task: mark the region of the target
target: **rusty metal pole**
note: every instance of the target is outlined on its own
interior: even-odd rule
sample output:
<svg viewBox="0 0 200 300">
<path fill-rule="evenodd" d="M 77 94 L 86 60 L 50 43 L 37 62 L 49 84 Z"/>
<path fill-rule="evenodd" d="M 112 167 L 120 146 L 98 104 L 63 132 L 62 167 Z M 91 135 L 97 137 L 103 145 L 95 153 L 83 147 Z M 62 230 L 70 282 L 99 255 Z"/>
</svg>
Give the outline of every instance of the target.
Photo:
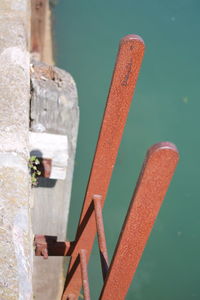
<svg viewBox="0 0 200 300">
<path fill-rule="evenodd" d="M 115 251 L 102 291 L 100 298 L 100 300 L 120 300 L 125 299 L 125 297 L 140 260 L 147 241 L 158 213 L 163 200 L 168 188 L 176 167 L 179 157 L 176 147 L 170 143 L 166 142 L 154 145 L 148 152 L 128 211 Z"/>
<path fill-rule="evenodd" d="M 67 298 L 67 300 L 75 300 L 76 298 L 77 297 L 73 294 L 69 294 Z"/>
<path fill-rule="evenodd" d="M 44 46 L 44 42 L 45 24 L 45 15 L 47 11 L 48 4 L 48 0 L 31 0 L 31 52 L 35 52 L 40 54 L 41 58 Z"/>
<path fill-rule="evenodd" d="M 82 283 L 84 295 L 84 299 L 86 300 L 90 300 L 90 292 L 89 283 L 87 267 L 87 260 L 86 251 L 85 249 L 81 249 L 80 252 L 80 263 L 81 267 Z"/>
<path fill-rule="evenodd" d="M 144 43 L 140 36 L 133 35 L 128 35 L 121 40 L 115 67 L 103 120 L 91 171 L 83 206 L 76 235 L 74 249 L 72 250 L 70 263 L 68 268 L 66 281 L 64 290 L 62 300 L 66 300 L 68 295 L 74 293 L 78 299 L 82 283 L 81 277 L 80 263 L 78 257 L 80 249 L 87 249 L 87 259 L 89 260 L 90 253 L 92 249 L 93 244 L 96 233 L 95 218 L 92 200 L 93 194 L 98 194 L 102 195 L 102 208 L 104 203 L 116 159 L 124 128 L 127 118 L 131 102 L 134 92 L 144 52 Z"/>
<path fill-rule="evenodd" d="M 102 270 L 103 280 L 105 280 L 107 274 L 109 263 L 108 254 L 107 250 L 105 234 L 104 227 L 103 218 L 102 214 L 101 201 L 102 197 L 99 195 L 94 195 L 93 197 L 95 213 L 96 224 L 98 240 L 100 257 Z"/>
</svg>

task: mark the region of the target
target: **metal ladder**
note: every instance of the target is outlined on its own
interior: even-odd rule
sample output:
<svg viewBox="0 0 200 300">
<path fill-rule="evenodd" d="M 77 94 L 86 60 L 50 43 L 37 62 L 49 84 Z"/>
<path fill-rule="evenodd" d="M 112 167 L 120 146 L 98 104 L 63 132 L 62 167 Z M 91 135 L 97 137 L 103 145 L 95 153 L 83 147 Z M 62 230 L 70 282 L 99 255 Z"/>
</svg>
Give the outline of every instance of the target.
<svg viewBox="0 0 200 300">
<path fill-rule="evenodd" d="M 148 151 L 128 210 L 110 266 L 109 263 L 103 221 L 102 212 L 118 151 L 138 76 L 144 52 L 144 42 L 139 36 L 133 35 L 128 35 L 121 40 L 103 119 L 100 131 L 85 197 L 75 239 L 74 241 L 58 242 L 55 237 L 44 236 L 40 235 L 35 235 L 36 255 L 42 255 L 45 259 L 49 256 L 71 256 L 67 273 L 66 280 L 62 296 L 62 300 L 71 299 L 78 299 L 82 287 L 84 294 L 84 299 L 90 300 L 90 291 L 87 268 L 95 237 L 97 232 L 98 236 L 99 250 L 104 283 L 98 299 L 105 300 L 124 300 L 140 260 L 147 241 L 175 170 L 179 157 L 178 151 L 173 143 L 165 142 L 159 143 L 151 147 Z"/>
</svg>

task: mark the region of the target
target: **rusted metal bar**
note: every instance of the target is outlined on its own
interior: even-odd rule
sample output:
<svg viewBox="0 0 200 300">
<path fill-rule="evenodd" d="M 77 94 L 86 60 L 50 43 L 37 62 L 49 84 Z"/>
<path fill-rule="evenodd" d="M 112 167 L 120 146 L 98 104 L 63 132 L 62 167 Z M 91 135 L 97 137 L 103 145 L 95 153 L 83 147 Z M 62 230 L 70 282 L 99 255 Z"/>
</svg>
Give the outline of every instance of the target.
<svg viewBox="0 0 200 300">
<path fill-rule="evenodd" d="M 139 72 L 144 52 L 144 42 L 139 36 L 133 35 L 128 35 L 121 40 L 115 67 L 103 120 L 92 167 L 88 184 L 85 198 L 80 218 L 76 238 L 75 237 L 76 243 L 72 252 L 71 260 L 68 269 L 62 300 L 66 300 L 69 294 L 74 293 L 78 299 L 82 283 L 81 280 L 81 275 L 80 264 L 77 258 L 81 249 L 87 249 L 87 259 L 89 260 L 90 253 L 92 248 L 96 232 L 95 220 L 93 202 L 92 198 L 94 194 L 98 194 L 102 195 L 102 208 L 104 203 L 118 151 L 129 110 Z"/>
<path fill-rule="evenodd" d="M 73 294 L 69 294 L 67 298 L 67 300 L 75 300 L 76 298 L 77 297 Z"/>
<path fill-rule="evenodd" d="M 46 259 L 48 258 L 47 242 L 46 239 L 44 235 L 36 235 L 34 239 L 35 251 L 35 255 L 38 256 L 43 256 L 45 260 Z"/>
<path fill-rule="evenodd" d="M 44 46 L 45 26 L 45 19 L 46 21 L 45 15 L 47 12 L 47 8 L 48 0 L 31 0 L 31 52 L 35 52 L 40 54 L 41 58 Z"/>
<path fill-rule="evenodd" d="M 38 159 L 40 163 L 37 167 L 37 169 L 42 173 L 38 176 L 41 177 L 49 178 L 51 173 L 52 165 L 52 159 L 42 158 L 36 158 Z"/>
<path fill-rule="evenodd" d="M 35 255 L 38 256 L 43 256 L 46 260 L 48 257 L 49 256 L 69 256 L 71 251 L 70 252 L 70 247 L 73 247 L 73 242 L 65 241 L 67 242 L 57 242 L 57 237 L 55 236 L 49 236 L 39 235 L 35 235 L 34 241 L 35 249 Z"/>
<path fill-rule="evenodd" d="M 163 200 L 168 188 L 179 158 L 178 152 L 175 146 L 170 143 L 166 142 L 154 145 L 148 152 L 129 208 L 116 248 L 106 280 L 104 284 L 100 298 L 100 300 L 121 300 L 125 298 L 127 292 L 142 255 L 144 249 Z"/>
<path fill-rule="evenodd" d="M 81 249 L 80 252 L 80 264 L 81 268 L 82 282 L 83 289 L 84 295 L 84 299 L 86 300 L 90 300 L 90 296 L 89 281 L 88 277 L 87 264 L 86 251 L 85 249 Z"/>
<path fill-rule="evenodd" d="M 102 198 L 101 195 L 94 195 L 93 197 L 95 213 L 96 224 L 98 240 L 100 256 L 102 270 L 103 280 L 105 280 L 107 274 L 109 263 L 108 254 L 107 250 L 105 234 L 104 227 L 102 212 L 101 201 Z"/>
</svg>

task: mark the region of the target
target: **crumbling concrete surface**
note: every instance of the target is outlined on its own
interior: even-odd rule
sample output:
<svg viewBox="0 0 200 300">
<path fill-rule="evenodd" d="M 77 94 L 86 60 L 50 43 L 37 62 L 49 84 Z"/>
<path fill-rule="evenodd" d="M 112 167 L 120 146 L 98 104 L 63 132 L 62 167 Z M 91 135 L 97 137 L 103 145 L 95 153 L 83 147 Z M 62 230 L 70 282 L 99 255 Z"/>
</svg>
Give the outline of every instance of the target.
<svg viewBox="0 0 200 300">
<path fill-rule="evenodd" d="M 30 193 L 27 163 L 29 155 L 28 146 L 29 105 L 30 93 L 30 78 L 28 44 L 29 37 L 30 5 L 29 0 L 0 0 L 0 89 L 0 299 L 3 300 L 27 300 L 32 299 L 32 287 L 31 283 L 32 263 L 32 236 L 30 222 L 29 195 Z"/>
</svg>

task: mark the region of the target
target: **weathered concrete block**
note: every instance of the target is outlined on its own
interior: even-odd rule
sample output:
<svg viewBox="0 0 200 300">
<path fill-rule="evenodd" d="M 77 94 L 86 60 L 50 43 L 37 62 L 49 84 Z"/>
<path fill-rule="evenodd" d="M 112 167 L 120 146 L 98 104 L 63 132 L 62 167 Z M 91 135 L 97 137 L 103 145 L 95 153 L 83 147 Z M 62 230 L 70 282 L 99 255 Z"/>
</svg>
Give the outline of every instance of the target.
<svg viewBox="0 0 200 300">
<path fill-rule="evenodd" d="M 43 158 L 50 159 L 51 161 L 51 165 L 50 170 L 48 178 L 53 179 L 60 179 L 64 180 L 66 177 L 68 163 L 69 159 L 68 154 L 68 139 L 66 135 L 51 134 L 47 133 L 31 132 L 30 130 L 29 135 L 31 155 L 33 155 L 39 158 Z"/>
<path fill-rule="evenodd" d="M 29 55 L 24 44 L 26 39 L 17 37 L 21 34 L 22 36 L 25 33 L 23 23 L 19 23 L 19 27 L 17 22 L 13 21 L 12 14 L 7 17 L 7 13 L 0 17 L 0 72 L 1 76 L 0 85 L 0 140 L 0 151 L 15 151 L 24 155 L 28 155 L 27 148 L 28 119 L 29 105 L 28 100 L 30 96 L 30 85 L 29 80 L 30 76 L 29 65 Z"/>
<path fill-rule="evenodd" d="M 73 136 L 76 141 L 76 136 L 78 124 L 77 120 L 79 116 L 76 86 L 72 76 L 67 72 L 56 67 L 47 65 L 39 62 L 33 61 L 31 69 L 31 82 L 32 86 L 31 101 L 31 130 L 35 132 L 46 132 L 58 134 L 68 134 L 72 138 Z M 74 148 L 76 143 L 72 140 Z"/>
<path fill-rule="evenodd" d="M 0 0 L 0 72 L 1 76 L 0 85 L 0 234 L 0 300 L 16 299 L 25 300 L 32 299 L 32 283 L 31 279 L 32 269 L 32 236 L 30 222 L 30 212 L 29 205 L 30 183 L 27 164 L 29 155 L 28 146 L 29 105 L 30 91 L 30 66 L 28 50 L 29 24 L 28 17 L 29 13 L 29 0 Z"/>
<path fill-rule="evenodd" d="M 1 0 L 0 5 L 0 10 L 8 10 L 9 12 L 11 11 L 15 11 L 24 12 L 26 16 L 27 15 L 29 8 L 29 1 L 25 0 Z"/>
<path fill-rule="evenodd" d="M 52 180 L 45 178 L 39 179 L 39 184 L 34 190 L 34 203 L 32 217 L 34 234 L 40 234 L 57 236 L 59 240 L 66 240 L 66 234 L 70 200 L 73 172 L 77 135 L 78 131 L 79 115 L 78 103 L 76 86 L 73 79 L 70 74 L 58 68 L 46 65 L 42 63 L 33 62 L 31 69 L 31 122 L 31 130 L 36 133 L 47 133 L 67 136 L 68 145 L 66 156 L 67 157 L 66 176 L 64 180 Z M 34 295 L 36 300 L 53 300 L 60 299 L 61 294 L 64 284 L 63 269 L 64 265 L 64 261 L 62 257 L 52 257 L 44 261 L 42 257 L 34 257 L 34 275 L 33 279 L 34 289 Z M 60 143 L 55 143 L 54 148 L 56 154 L 56 146 L 59 156 L 60 147 Z M 49 273 L 52 269 L 52 274 Z"/>
<path fill-rule="evenodd" d="M 30 236 L 32 238 L 30 220 L 30 208 L 27 200 L 29 197 L 29 182 L 27 182 L 27 178 L 29 178 L 27 167 L 27 161 L 15 153 L 0 153 L 0 267 L 0 300 L 13 299 L 32 299 L 31 294 L 32 296 L 31 276 L 32 272 L 32 249 L 30 241 Z"/>
</svg>

